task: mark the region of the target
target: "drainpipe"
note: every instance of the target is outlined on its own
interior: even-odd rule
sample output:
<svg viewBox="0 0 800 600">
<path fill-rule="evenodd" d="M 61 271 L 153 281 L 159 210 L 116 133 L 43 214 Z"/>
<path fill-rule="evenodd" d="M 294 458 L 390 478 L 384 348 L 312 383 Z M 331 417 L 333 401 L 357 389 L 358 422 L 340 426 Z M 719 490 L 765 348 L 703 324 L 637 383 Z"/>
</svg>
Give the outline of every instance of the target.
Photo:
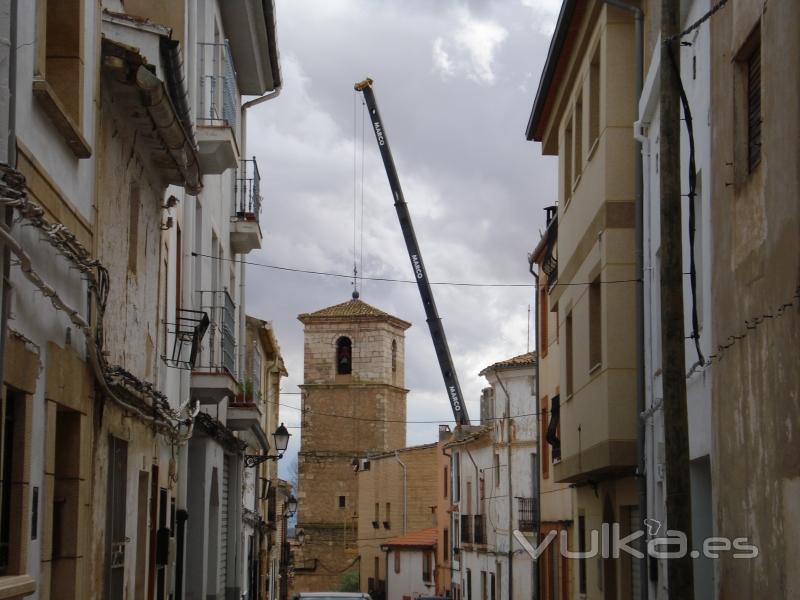
<svg viewBox="0 0 800 600">
<path fill-rule="evenodd" d="M 240 288 L 239 299 L 240 314 L 239 325 L 239 367 L 240 377 L 244 373 L 245 355 L 246 323 L 245 304 L 245 291 L 246 269 L 244 264 L 241 264 L 241 271 L 239 275 L 239 284 Z M 274 90 L 252 100 L 245 102 L 241 107 L 241 150 L 242 156 L 247 156 L 247 148 L 246 144 L 247 136 L 247 113 L 249 109 L 279 96 L 281 92 L 281 86 L 277 86 Z"/>
<path fill-rule="evenodd" d="M 513 527 L 513 511 L 512 472 L 511 468 L 512 464 L 511 431 L 510 396 L 496 368 L 492 370 L 504 392 L 506 399 L 506 437 L 507 459 L 508 499 L 508 536 L 509 540 L 508 555 L 508 597 L 513 599 L 513 541 L 514 537 L 512 533 Z"/>
<path fill-rule="evenodd" d="M 405 534 L 407 531 L 407 465 L 400 460 L 399 456 L 399 452 L 397 449 L 395 452 L 395 459 L 400 465 L 403 469 L 403 533 Z"/>
<path fill-rule="evenodd" d="M 529 257 L 529 271 L 535 280 L 536 299 L 535 304 L 534 329 L 536 356 L 534 369 L 536 404 L 536 434 L 537 443 L 534 458 L 534 468 L 536 480 L 533 491 L 534 503 L 534 512 L 533 516 L 534 524 L 534 540 L 538 544 L 540 528 L 539 524 L 540 512 L 539 507 L 541 494 L 540 489 L 540 443 L 539 434 L 541 430 L 539 422 L 540 374 L 539 321 L 540 310 L 539 303 L 539 276 L 533 267 L 534 260 L 532 253 Z M 538 600 L 539 596 L 539 575 L 538 560 L 534 558 L 533 579 L 533 599 Z"/>
<path fill-rule="evenodd" d="M 17 57 L 17 0 L 10 0 L 9 16 L 8 85 L 9 91 L 8 114 L 8 133 L 6 141 L 6 161 L 9 166 L 16 168 L 16 79 Z M 11 291 L 10 276 L 10 250 L 3 245 L 2 252 L 3 256 L 2 277 L 0 284 L 0 344 L 0 383 L 4 382 L 4 363 Z M 10 231 L 13 219 L 13 209 L 9 207 L 5 209 L 3 218 L 5 231 Z"/>
<path fill-rule="evenodd" d="M 645 457 L 645 442 L 646 430 L 643 415 L 645 407 L 644 334 L 643 258 L 643 161 L 641 140 L 637 138 L 635 142 L 634 155 L 635 213 L 635 327 L 636 379 L 637 464 L 637 476 L 639 515 L 642 520 L 647 519 L 647 487 Z M 607 4 L 633 14 L 635 27 L 635 62 L 634 67 L 635 75 L 634 104 L 635 122 L 640 121 L 639 104 L 643 87 L 643 12 L 640 8 L 618 0 L 602 0 Z M 645 599 L 650 594 L 647 573 L 647 561 L 645 557 L 640 559 L 640 598 Z"/>
</svg>

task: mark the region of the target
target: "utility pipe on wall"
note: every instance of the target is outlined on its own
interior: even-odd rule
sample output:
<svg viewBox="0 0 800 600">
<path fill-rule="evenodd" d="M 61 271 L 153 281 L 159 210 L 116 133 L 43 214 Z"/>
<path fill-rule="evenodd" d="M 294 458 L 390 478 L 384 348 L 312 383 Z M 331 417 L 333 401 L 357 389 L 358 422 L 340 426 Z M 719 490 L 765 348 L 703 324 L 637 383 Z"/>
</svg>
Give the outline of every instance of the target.
<svg viewBox="0 0 800 600">
<path fill-rule="evenodd" d="M 496 368 L 493 372 L 506 397 L 506 408 L 504 421 L 506 426 L 507 471 L 508 489 L 508 536 L 509 540 L 508 553 L 508 597 L 513 598 L 513 526 L 513 513 L 512 468 L 511 433 L 512 424 L 510 406 L 510 396 Z"/>
<path fill-rule="evenodd" d="M 400 460 L 399 456 L 399 452 L 397 449 L 395 452 L 395 457 L 396 461 L 400 464 L 403 469 L 403 532 L 405 536 L 407 529 L 407 465 Z"/>
<path fill-rule="evenodd" d="M 244 373 L 245 357 L 246 324 L 245 303 L 245 290 L 246 266 L 241 263 L 241 270 L 239 274 L 239 284 L 240 288 L 239 299 L 240 318 L 239 321 L 239 367 L 240 377 Z M 240 134 L 241 142 L 241 151 L 243 156 L 247 156 L 247 111 L 251 108 L 279 96 L 281 92 L 281 86 L 277 86 L 274 90 L 252 100 L 245 102 L 241 107 L 241 130 Z"/>
</svg>

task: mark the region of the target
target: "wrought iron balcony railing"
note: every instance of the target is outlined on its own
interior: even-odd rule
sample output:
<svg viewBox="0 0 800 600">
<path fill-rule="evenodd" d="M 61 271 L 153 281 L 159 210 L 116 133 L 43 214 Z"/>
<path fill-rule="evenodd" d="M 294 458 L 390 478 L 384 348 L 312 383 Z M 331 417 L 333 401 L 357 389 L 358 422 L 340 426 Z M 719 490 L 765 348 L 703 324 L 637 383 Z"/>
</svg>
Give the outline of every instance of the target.
<svg viewBox="0 0 800 600">
<path fill-rule="evenodd" d="M 237 109 L 239 105 L 239 91 L 229 45 L 226 41 L 222 43 L 199 43 L 200 81 L 199 96 L 200 100 L 198 120 L 199 124 L 225 126 L 235 128 L 237 123 Z"/>
<path fill-rule="evenodd" d="M 175 323 L 166 323 L 168 337 L 167 346 L 162 358 L 168 366 L 190 370 L 194 368 L 201 348 L 201 343 L 210 324 L 209 316 L 203 311 L 184 309 L 177 309 Z"/>
<path fill-rule="evenodd" d="M 257 162 L 255 156 L 251 159 L 242 159 L 235 182 L 235 203 L 236 213 L 235 217 L 240 220 L 246 220 L 257 221 L 259 218 L 262 198 L 260 190 L 261 180 Z"/>
<path fill-rule="evenodd" d="M 236 374 L 235 339 L 236 324 L 235 305 L 227 290 L 212 290 L 208 291 L 198 291 L 200 309 L 208 314 L 210 320 L 208 340 L 208 344 L 204 346 L 200 363 L 196 368 L 202 370 L 217 370 L 222 368 L 232 375 Z"/>
</svg>

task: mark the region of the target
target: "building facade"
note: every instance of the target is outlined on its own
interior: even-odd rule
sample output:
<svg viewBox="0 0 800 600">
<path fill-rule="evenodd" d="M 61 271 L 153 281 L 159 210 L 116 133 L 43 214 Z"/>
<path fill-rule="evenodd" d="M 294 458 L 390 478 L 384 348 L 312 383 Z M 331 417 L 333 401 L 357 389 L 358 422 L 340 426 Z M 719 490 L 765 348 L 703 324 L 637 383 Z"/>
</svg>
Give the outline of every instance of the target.
<svg viewBox="0 0 800 600">
<path fill-rule="evenodd" d="M 711 467 L 717 536 L 745 537 L 760 550 L 758 556 L 743 561 L 726 552 L 717 560 L 718 598 L 745 598 L 752 595 L 793 597 L 800 594 L 800 574 L 795 567 L 800 551 L 800 469 L 798 465 L 800 409 L 797 397 L 800 381 L 795 350 L 800 342 L 800 210 L 798 203 L 800 108 L 795 100 L 798 87 L 800 43 L 794 24 L 800 16 L 800 6 L 794 2 L 759 2 L 754 0 L 732 3 L 714 15 L 706 27 L 710 35 L 711 179 L 710 209 L 713 216 L 710 233 L 713 244 L 710 273 L 712 314 L 710 368 L 713 378 L 711 421 L 714 432 Z"/>
<path fill-rule="evenodd" d="M 248 548 L 242 538 L 242 457 L 250 440 L 227 419 L 227 402 L 235 403 L 244 379 L 244 270 L 224 261 L 260 246 L 258 173 L 255 160 L 242 161 L 245 149 L 241 96 L 271 93 L 281 88 L 272 3 L 132 0 L 103 2 L 38 0 L 2 3 L 0 23 L 13 43 L 2 49 L 7 66 L 0 96 L 4 141 L 3 195 L 10 229 L 4 231 L 6 269 L 3 296 L 2 492 L 0 536 L 0 596 L 12 598 L 169 598 L 254 596 L 241 567 Z M 216 521 L 207 515 L 225 500 L 225 469 L 232 484 L 230 510 Z M 207 579 L 206 563 L 221 567 Z M 268 449 L 262 434 L 257 452 Z"/>
<path fill-rule="evenodd" d="M 387 566 L 385 553 L 383 547 L 389 538 L 398 538 L 422 529 L 428 531 L 436 526 L 437 457 L 438 448 L 436 443 L 397 449 L 393 451 L 367 455 L 356 464 L 358 496 L 357 542 L 359 561 L 359 580 L 361 592 L 369 593 L 374 600 L 397 596 L 387 584 L 392 565 Z M 431 571 L 427 580 L 432 588 L 427 593 L 434 592 L 435 571 Z"/>
<path fill-rule="evenodd" d="M 353 300 L 298 317 L 304 326 L 304 358 L 302 439 L 298 460 L 299 477 L 297 526 L 305 531 L 305 539 L 300 555 L 295 557 L 293 589 L 299 591 L 329 591 L 337 588 L 344 573 L 358 571 L 357 510 L 359 504 L 356 465 L 359 457 L 405 447 L 406 391 L 404 384 L 404 335 L 410 324 L 365 303 L 354 295 Z"/>
<path fill-rule="evenodd" d="M 541 142 L 543 153 L 559 157 L 559 200 L 557 208 L 557 264 L 548 277 L 548 304 L 557 312 L 559 336 L 559 393 L 550 400 L 548 439 L 561 455 L 552 465 L 553 481 L 574 487 L 571 548 L 586 547 L 591 531 L 600 531 L 602 523 L 619 523 L 623 532 L 639 530 L 641 521 L 635 472 L 637 461 L 636 367 L 634 311 L 634 140 L 630 129 L 634 120 L 634 26 L 632 14 L 604 2 L 578 2 L 564 1 L 526 131 L 528 139 Z M 637 594 L 642 564 L 625 556 L 618 559 L 595 556 L 577 565 L 577 593 L 589 598 L 614 598 Z"/>
</svg>

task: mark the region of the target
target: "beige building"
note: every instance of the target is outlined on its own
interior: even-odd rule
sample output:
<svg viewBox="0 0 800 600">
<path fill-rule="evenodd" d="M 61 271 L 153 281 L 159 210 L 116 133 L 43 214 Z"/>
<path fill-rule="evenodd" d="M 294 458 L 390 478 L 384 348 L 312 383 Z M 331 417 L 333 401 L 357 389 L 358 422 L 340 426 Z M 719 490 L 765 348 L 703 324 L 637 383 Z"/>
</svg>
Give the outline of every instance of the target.
<svg viewBox="0 0 800 600">
<path fill-rule="evenodd" d="M 712 269 L 713 337 L 713 370 L 712 415 L 715 460 L 712 473 L 716 512 L 716 536 L 745 537 L 760 549 L 757 559 L 741 560 L 725 552 L 717 563 L 718 598 L 800 597 L 800 437 L 800 370 L 796 351 L 800 346 L 800 184 L 797 176 L 800 171 L 800 106 L 797 97 L 800 81 L 799 3 L 785 0 L 767 3 L 755 0 L 740 0 L 729 4 L 710 20 L 711 43 L 712 235 L 714 246 Z"/>
<path fill-rule="evenodd" d="M 360 589 L 378 599 L 387 592 L 387 577 L 386 556 L 381 546 L 390 538 L 399 537 L 423 529 L 436 527 L 436 495 L 438 487 L 437 468 L 438 446 L 434 443 L 419 446 L 407 447 L 384 453 L 368 455 L 358 461 L 357 484 L 358 488 L 357 531 L 360 579 Z M 433 571 L 429 580 L 433 592 Z"/>
<path fill-rule="evenodd" d="M 530 257 L 531 267 L 535 264 L 538 277 L 536 326 L 538 359 L 537 371 L 539 396 L 537 404 L 538 442 L 539 459 L 538 472 L 538 532 L 540 541 L 553 531 L 560 535 L 563 530 L 572 539 L 576 536 L 573 515 L 575 493 L 568 483 L 555 481 L 552 468 L 560 461 L 560 434 L 558 421 L 551 418 L 554 405 L 560 407 L 560 370 L 561 332 L 558 322 L 557 306 L 550 305 L 550 276 L 555 276 L 558 262 L 556 207 L 547 207 L 547 228 Z M 538 563 L 539 597 L 544 600 L 568 600 L 577 588 L 577 571 L 572 566 L 573 562 L 565 559 L 554 545 L 547 548 Z M 549 430 L 552 422 L 555 430 Z"/>
<path fill-rule="evenodd" d="M 557 235 L 556 265 L 548 278 L 548 304 L 557 315 L 556 326 L 561 343 L 552 348 L 559 353 L 559 392 L 549 399 L 548 440 L 560 455 L 552 462 L 550 475 L 555 483 L 574 485 L 572 541 L 574 548 L 586 547 L 589 532 L 608 522 L 621 522 L 623 532 L 640 525 L 636 479 L 636 404 L 634 315 L 634 168 L 631 126 L 634 120 L 633 67 L 634 28 L 632 16 L 605 3 L 567 1 L 563 5 L 528 125 L 527 138 L 541 142 L 543 153 L 559 157 L 559 199 L 556 220 L 548 228 L 548 235 Z M 633 594 L 639 565 L 627 559 L 603 559 L 598 557 L 579 562 L 575 593 L 590 598 L 626 598 Z"/>
<path fill-rule="evenodd" d="M 404 335 L 410 324 L 365 303 L 355 295 L 350 301 L 298 316 L 304 327 L 304 365 L 302 437 L 298 460 L 299 481 L 297 526 L 305 531 L 305 539 L 300 556 L 296 556 L 293 589 L 300 591 L 329 591 L 337 588 L 343 573 L 358 571 L 358 484 L 353 461 L 370 454 L 391 451 L 405 446 L 406 390 L 404 386 Z"/>
</svg>

